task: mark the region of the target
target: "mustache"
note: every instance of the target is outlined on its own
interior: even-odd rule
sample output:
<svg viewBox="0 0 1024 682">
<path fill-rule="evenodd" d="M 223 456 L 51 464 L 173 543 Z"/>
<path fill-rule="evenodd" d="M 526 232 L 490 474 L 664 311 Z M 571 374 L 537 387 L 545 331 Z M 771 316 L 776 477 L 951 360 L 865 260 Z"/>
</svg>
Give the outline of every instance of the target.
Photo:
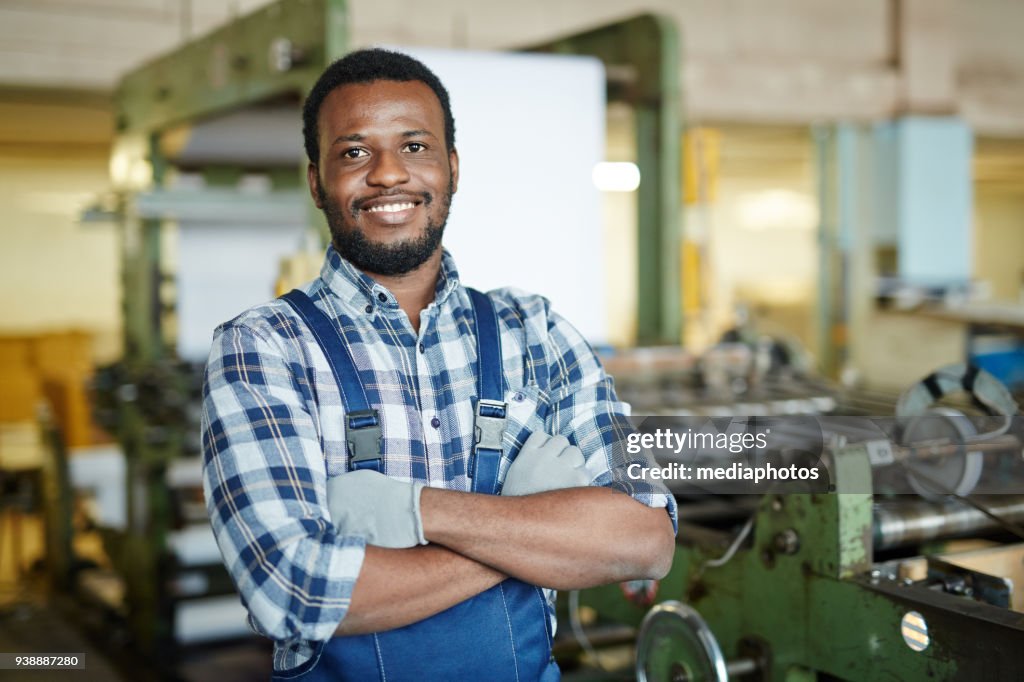
<svg viewBox="0 0 1024 682">
<path fill-rule="evenodd" d="M 365 204 L 371 201 L 379 199 L 398 196 L 401 197 L 415 197 L 422 199 L 424 206 L 429 206 L 433 200 L 433 195 L 429 192 L 392 191 L 379 193 L 372 196 L 365 197 L 361 197 L 354 199 L 351 205 L 352 210 L 356 213 L 362 209 Z"/>
</svg>

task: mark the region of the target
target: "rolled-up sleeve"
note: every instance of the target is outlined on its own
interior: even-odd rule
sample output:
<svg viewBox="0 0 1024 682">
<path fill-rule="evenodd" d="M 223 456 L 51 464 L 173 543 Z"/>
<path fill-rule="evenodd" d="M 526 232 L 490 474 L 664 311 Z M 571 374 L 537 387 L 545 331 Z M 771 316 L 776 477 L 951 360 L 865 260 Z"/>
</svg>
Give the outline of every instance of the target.
<svg viewBox="0 0 1024 682">
<path fill-rule="evenodd" d="M 592 485 L 608 487 L 625 493 L 647 506 L 665 508 L 672 521 L 674 530 L 678 530 L 676 501 L 662 482 L 629 475 L 631 464 L 644 469 L 652 465 L 643 451 L 632 455 L 627 448 L 627 436 L 635 430 L 629 419 L 629 406 L 617 399 L 612 378 L 606 373 L 592 348 L 575 328 L 556 313 L 549 312 L 547 357 L 555 359 L 549 368 L 551 402 L 551 433 L 563 434 L 579 447 L 586 457 L 587 469 L 592 477 Z"/>
<path fill-rule="evenodd" d="M 287 361 L 283 348 L 249 326 L 236 321 L 219 327 L 215 334 L 203 387 L 202 439 L 204 495 L 213 530 L 225 564 L 248 611 L 250 624 L 258 633 L 280 642 L 323 641 L 330 638 L 347 612 L 355 582 L 363 562 L 365 546 L 363 537 L 339 535 L 331 521 L 326 503 L 326 471 L 316 423 L 306 404 L 310 389 L 297 364 Z"/>
</svg>

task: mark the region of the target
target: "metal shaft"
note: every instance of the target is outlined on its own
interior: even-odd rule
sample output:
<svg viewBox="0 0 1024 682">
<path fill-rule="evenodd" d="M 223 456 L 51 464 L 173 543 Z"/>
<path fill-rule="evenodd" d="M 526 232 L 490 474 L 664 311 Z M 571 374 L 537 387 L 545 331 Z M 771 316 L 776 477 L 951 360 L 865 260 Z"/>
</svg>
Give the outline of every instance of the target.
<svg viewBox="0 0 1024 682">
<path fill-rule="evenodd" d="M 898 463 L 906 460 L 917 461 L 952 456 L 963 456 L 964 451 L 990 453 L 1021 452 L 1022 442 L 1015 435 L 1003 435 L 988 440 L 966 444 L 956 442 L 952 442 L 948 439 L 938 439 L 905 446 L 893 445 L 893 452 L 894 458 Z"/>
<path fill-rule="evenodd" d="M 746 658 L 741 658 L 735 660 L 726 662 L 726 676 L 725 680 L 719 680 L 717 674 L 714 682 L 726 682 L 732 679 L 741 677 L 759 671 L 759 664 L 754 659 Z M 680 666 L 672 671 L 669 682 L 698 682 L 693 678 L 687 674 L 683 668 Z M 711 682 L 701 677 L 699 682 Z"/>
<path fill-rule="evenodd" d="M 874 549 L 887 549 L 906 546 L 940 538 L 960 536 L 979 531 L 999 528 L 998 524 L 977 510 L 960 504 L 947 504 L 916 501 L 878 504 L 874 510 Z M 982 500 L 987 508 L 998 517 L 1011 522 L 1024 522 L 1024 495 L 1001 495 L 988 497 Z"/>
<path fill-rule="evenodd" d="M 727 662 L 727 673 L 730 679 L 750 674 L 759 670 L 758 662 L 753 659 L 746 658 L 742 658 Z"/>
</svg>

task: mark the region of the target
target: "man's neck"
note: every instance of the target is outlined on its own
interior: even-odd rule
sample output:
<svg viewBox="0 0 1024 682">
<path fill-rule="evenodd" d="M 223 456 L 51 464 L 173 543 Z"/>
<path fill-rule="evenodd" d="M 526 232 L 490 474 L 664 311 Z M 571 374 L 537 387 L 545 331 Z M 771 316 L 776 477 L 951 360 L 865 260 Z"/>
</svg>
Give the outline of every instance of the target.
<svg viewBox="0 0 1024 682">
<path fill-rule="evenodd" d="M 428 259 L 415 269 L 402 275 L 382 275 L 366 272 L 367 275 L 388 289 L 395 296 L 400 307 L 406 314 L 414 330 L 419 333 L 420 313 L 433 301 L 442 261 L 442 250 L 440 246 Z"/>
</svg>

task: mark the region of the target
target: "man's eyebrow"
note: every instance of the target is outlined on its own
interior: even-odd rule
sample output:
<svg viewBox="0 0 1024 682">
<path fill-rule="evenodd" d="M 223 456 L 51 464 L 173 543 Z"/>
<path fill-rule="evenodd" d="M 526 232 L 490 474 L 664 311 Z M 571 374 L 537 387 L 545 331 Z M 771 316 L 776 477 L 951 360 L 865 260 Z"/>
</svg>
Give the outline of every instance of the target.
<svg viewBox="0 0 1024 682">
<path fill-rule="evenodd" d="M 430 137 L 436 137 L 433 133 L 428 130 L 424 129 L 419 129 L 417 130 L 411 130 L 403 132 L 402 137 L 404 138 L 429 136 Z"/>
<path fill-rule="evenodd" d="M 352 133 L 352 134 L 340 136 L 333 140 L 331 144 L 333 145 L 343 141 L 354 142 L 359 142 L 365 140 L 365 136 L 359 133 Z"/>
</svg>

